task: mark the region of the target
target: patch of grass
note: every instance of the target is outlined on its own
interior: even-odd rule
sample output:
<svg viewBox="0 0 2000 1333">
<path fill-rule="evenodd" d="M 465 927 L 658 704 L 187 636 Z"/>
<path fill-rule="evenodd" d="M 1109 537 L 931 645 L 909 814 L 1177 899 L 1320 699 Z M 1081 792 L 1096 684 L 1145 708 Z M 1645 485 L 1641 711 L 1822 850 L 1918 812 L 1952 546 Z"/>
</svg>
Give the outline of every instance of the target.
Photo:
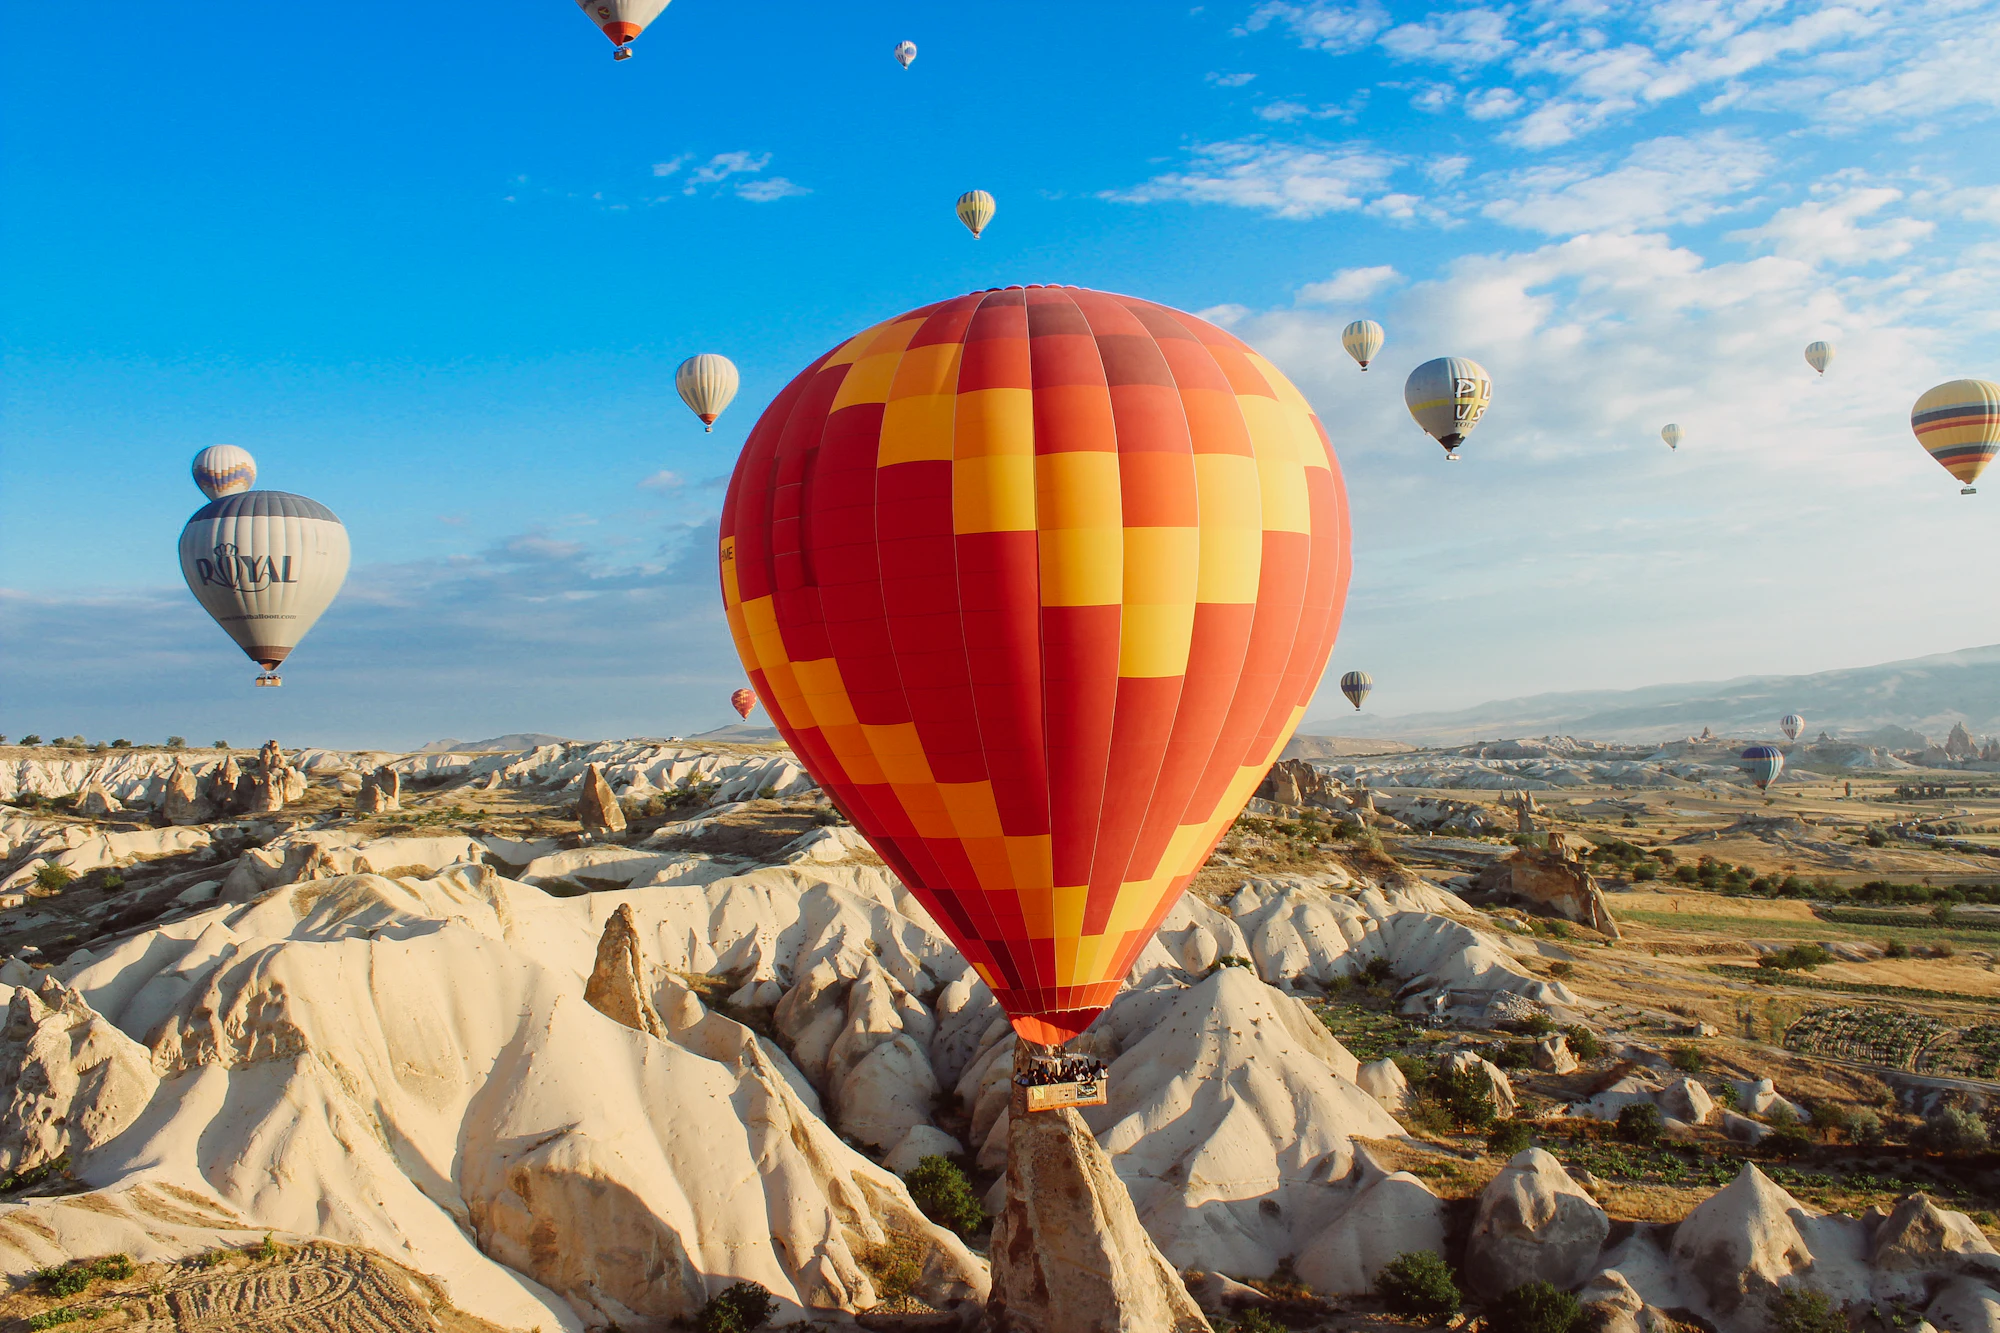
<svg viewBox="0 0 2000 1333">
<path fill-rule="evenodd" d="M 860 1265 L 868 1274 L 881 1303 L 893 1302 L 910 1293 L 921 1277 L 923 1248 L 915 1237 L 901 1233 L 892 1233 L 884 1244 L 870 1247 L 855 1257 Z"/>
<path fill-rule="evenodd" d="M 1831 953 L 1821 945 L 1810 943 L 1793 944 L 1783 950 L 1760 957 L 1757 964 L 1759 968 L 1783 971 L 1809 971 L 1833 961 Z"/>
<path fill-rule="evenodd" d="M 1436 1322 L 1456 1313 L 1462 1304 L 1462 1297 L 1449 1265 L 1434 1251 L 1425 1250 L 1401 1254 L 1383 1269 L 1376 1279 L 1376 1290 L 1391 1313 Z"/>
<path fill-rule="evenodd" d="M 12 1173 L 0 1178 L 0 1193 L 9 1193 L 31 1188 L 57 1175 L 66 1174 L 71 1164 L 69 1156 L 65 1153 L 39 1166 L 20 1172 Z"/>
<path fill-rule="evenodd" d="M 45 1292 L 59 1298 L 83 1294 L 98 1280 L 125 1280 L 135 1271 L 131 1258 L 121 1252 L 91 1260 L 74 1260 L 65 1264 L 49 1266 L 36 1270 L 35 1278 Z"/>
<path fill-rule="evenodd" d="M 1772 984 L 1837 993 L 1995 1005 L 2000 1005 L 2000 996 L 1924 988 L 1844 982 L 1792 973 L 1777 977 L 1768 970 L 1729 964 L 1715 964 L 1709 970 L 1719 975 Z"/>
<path fill-rule="evenodd" d="M 1699 1047 L 1689 1044 L 1679 1044 L 1670 1049 L 1668 1059 L 1673 1068 L 1689 1075 L 1699 1074 L 1705 1066 L 1705 1055 Z"/>
<path fill-rule="evenodd" d="M 28 1316 L 26 1325 L 31 1331 L 61 1326 L 69 1323 L 100 1318 L 110 1312 L 100 1307 L 78 1305 L 53 1308 Z"/>
</svg>

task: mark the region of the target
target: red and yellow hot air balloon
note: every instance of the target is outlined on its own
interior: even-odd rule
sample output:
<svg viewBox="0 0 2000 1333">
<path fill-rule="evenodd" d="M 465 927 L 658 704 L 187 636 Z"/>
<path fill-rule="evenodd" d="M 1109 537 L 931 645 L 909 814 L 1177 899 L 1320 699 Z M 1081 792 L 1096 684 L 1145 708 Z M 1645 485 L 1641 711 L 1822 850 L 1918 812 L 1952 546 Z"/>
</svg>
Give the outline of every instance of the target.
<svg viewBox="0 0 2000 1333">
<path fill-rule="evenodd" d="M 730 702 L 740 716 L 747 719 L 757 702 L 757 695 L 753 689 L 745 687 L 735 690 L 730 697 Z"/>
<path fill-rule="evenodd" d="M 614 60 L 626 60 L 633 54 L 629 46 L 666 7 L 671 0 L 577 0 L 578 6 L 605 34 L 614 45 Z"/>
<path fill-rule="evenodd" d="M 1081 1032 L 1114 997 L 1144 944 L 1243 806 L 1300 721 L 1333 647 L 1351 567 L 1345 486 L 1323 427 L 1302 395 L 1252 348 L 1201 319 L 1146 301 L 1075 288 L 1035 286 L 974 293 L 906 313 L 850 338 L 809 366 L 772 403 L 750 434 L 727 493 L 720 534 L 720 582 L 733 638 L 767 712 L 796 753 L 964 953 L 1028 1040 L 1054 1044 Z"/>
</svg>

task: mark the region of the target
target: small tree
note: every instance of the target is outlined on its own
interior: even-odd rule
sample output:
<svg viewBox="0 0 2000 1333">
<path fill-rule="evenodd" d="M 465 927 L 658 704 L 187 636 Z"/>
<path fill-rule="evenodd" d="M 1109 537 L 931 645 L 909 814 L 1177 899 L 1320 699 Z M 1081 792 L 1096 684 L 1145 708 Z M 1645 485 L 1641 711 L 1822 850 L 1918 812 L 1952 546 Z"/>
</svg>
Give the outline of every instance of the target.
<svg viewBox="0 0 2000 1333">
<path fill-rule="evenodd" d="M 1573 1024 L 1566 1027 L 1564 1031 L 1570 1048 L 1579 1060 L 1592 1060 L 1602 1054 L 1602 1043 L 1593 1029 L 1581 1024 Z"/>
<path fill-rule="evenodd" d="M 1651 1145 L 1658 1141 L 1664 1130 L 1663 1120 L 1659 1109 L 1650 1102 L 1634 1102 L 1620 1109 L 1616 1123 L 1616 1132 L 1619 1138 L 1634 1144 Z"/>
<path fill-rule="evenodd" d="M 125 738 L 119 738 L 111 741 L 111 748 L 116 749 L 130 749 L 132 744 L 130 740 Z"/>
<path fill-rule="evenodd" d="M 1988 1146 L 1989 1138 L 1986 1126 L 1980 1118 L 1958 1107 L 1945 1107 L 1930 1117 L 1912 1138 L 1912 1145 L 1929 1152 L 1953 1154 L 1983 1151 Z"/>
<path fill-rule="evenodd" d="M 230 748 L 227 740 L 217 740 L 212 743 L 212 748 L 219 750 L 226 750 Z"/>
<path fill-rule="evenodd" d="M 930 1220 L 965 1237 L 973 1235 L 986 1223 L 987 1215 L 965 1172 L 948 1158 L 940 1155 L 928 1155 L 904 1177 L 912 1199 Z"/>
<path fill-rule="evenodd" d="M 1669 1061 L 1673 1068 L 1687 1074 L 1692 1075 L 1700 1073 L 1704 1066 L 1705 1058 L 1700 1048 L 1691 1044 L 1681 1044 L 1670 1049 Z"/>
<path fill-rule="evenodd" d="M 53 893 L 61 891 L 76 879 L 75 873 L 67 867 L 50 863 L 41 865 L 35 872 L 34 879 L 37 888 L 47 893 Z"/>
<path fill-rule="evenodd" d="M 1376 1277 L 1376 1289 L 1391 1313 L 1437 1321 L 1456 1313 L 1462 1302 L 1462 1296 L 1444 1259 L 1434 1251 L 1405 1252 L 1389 1263 Z"/>
<path fill-rule="evenodd" d="M 1495 1333 L 1573 1333 L 1582 1320 L 1581 1307 L 1576 1297 L 1541 1279 L 1516 1287 L 1501 1297 L 1489 1309 L 1490 1324 Z"/>
<path fill-rule="evenodd" d="M 166 739 L 166 747 L 176 749 L 183 748 L 187 744 L 185 736 L 171 735 Z"/>
<path fill-rule="evenodd" d="M 39 734 L 31 733 L 22 737 L 22 745 L 29 747 L 39 746 L 43 743 L 43 739 Z"/>
<path fill-rule="evenodd" d="M 1532 1145 L 1532 1124 L 1518 1119 L 1508 1119 L 1496 1122 L 1488 1134 L 1487 1143 L 1489 1150 L 1497 1155 L 1510 1158 Z"/>
</svg>

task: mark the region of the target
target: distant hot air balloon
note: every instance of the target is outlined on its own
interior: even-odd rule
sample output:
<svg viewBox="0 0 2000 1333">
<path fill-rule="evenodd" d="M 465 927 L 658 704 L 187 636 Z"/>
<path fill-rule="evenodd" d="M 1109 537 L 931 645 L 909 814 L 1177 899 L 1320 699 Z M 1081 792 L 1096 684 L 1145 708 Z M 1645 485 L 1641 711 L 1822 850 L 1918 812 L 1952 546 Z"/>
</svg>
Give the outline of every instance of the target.
<svg viewBox="0 0 2000 1333">
<path fill-rule="evenodd" d="M 904 69 L 908 69 L 917 56 L 918 49 L 915 43 L 905 39 L 897 44 L 893 52 L 895 58 Z"/>
<path fill-rule="evenodd" d="M 1363 319 L 1350 323 L 1342 332 L 1342 346 L 1359 364 L 1361 370 L 1365 372 L 1385 341 L 1385 333 L 1383 327 L 1373 320 Z"/>
<path fill-rule="evenodd" d="M 977 239 L 995 214 L 997 206 L 993 196 L 988 191 L 975 189 L 962 194 L 956 202 L 956 212 L 959 219 Z"/>
<path fill-rule="evenodd" d="M 747 688 L 740 688 L 733 692 L 730 698 L 731 703 L 741 717 L 747 718 L 757 703 L 757 696 L 755 690 Z"/>
<path fill-rule="evenodd" d="M 1678 444 L 1685 434 L 1679 424 L 1669 423 L 1662 428 L 1660 434 L 1663 441 L 1667 443 L 1672 450 L 1677 450 Z"/>
<path fill-rule="evenodd" d="M 1412 372 L 1405 384 L 1405 404 L 1418 425 L 1445 448 L 1447 461 L 1456 461 L 1456 449 L 1477 425 L 1491 401 L 1493 383 L 1483 366 L 1466 358 L 1444 357 L 1425 362 Z"/>
<path fill-rule="evenodd" d="M 577 0 L 579 7 L 591 21 L 597 24 L 614 45 L 614 60 L 627 60 L 632 53 L 628 46 L 667 6 L 670 0 Z"/>
<path fill-rule="evenodd" d="M 1074 288 L 1013 287 L 956 297 L 879 323 L 815 361 L 773 401 L 750 434 L 727 492 L 720 530 L 720 584 L 734 640 L 768 715 L 807 768 L 944 929 L 1030 1042 L 1062 1042 L 1090 1025 L 1284 746 L 1313 695 L 1337 632 L 1350 566 L 1345 490 L 1325 432 L 1305 398 L 1264 357 L 1206 321 L 1147 301 Z"/>
<path fill-rule="evenodd" d="M 739 388 L 739 371 L 728 358 L 715 353 L 703 353 L 687 359 L 676 369 L 675 385 L 684 402 L 704 423 L 706 433 L 712 433 L 713 424 L 733 399 Z"/>
<path fill-rule="evenodd" d="M 1789 713 L 1780 719 L 1780 729 L 1789 741 L 1796 741 L 1805 728 L 1806 722 L 1802 716 L 1796 713 Z"/>
<path fill-rule="evenodd" d="M 1760 791 L 1767 791 L 1769 786 L 1783 772 L 1785 761 L 1782 752 L 1772 745 L 1754 745 L 1742 751 L 1741 762 Z"/>
<path fill-rule="evenodd" d="M 1357 711 L 1361 710 L 1364 700 L 1373 688 L 1372 677 L 1366 672 L 1354 670 L 1345 673 L 1340 679 L 1339 687 L 1344 696 L 1351 702 Z"/>
<path fill-rule="evenodd" d="M 1912 428 L 1924 450 L 1962 484 L 1961 494 L 1976 494 L 1973 484 L 2000 448 L 2000 384 L 1980 379 L 1960 379 L 1933 388 L 1921 396 L 1913 408 L 1911 418 Z"/>
<path fill-rule="evenodd" d="M 280 685 L 276 670 L 331 603 L 344 581 L 350 558 L 348 536 L 336 516 L 314 500 L 280 491 L 247 491 L 222 496 L 197 511 L 187 522 L 178 544 L 184 577 L 199 603 L 266 673 L 257 680 L 258 685 Z"/>
<path fill-rule="evenodd" d="M 248 490 L 254 485 L 256 477 L 256 462 L 246 450 L 232 445 L 215 445 L 201 450 L 195 457 L 192 464 L 193 479 L 200 490 L 211 500 Z"/>
<path fill-rule="evenodd" d="M 1827 367 L 1836 355 L 1836 348 L 1826 341 L 1814 341 L 1806 347 L 1804 355 L 1809 365 L 1818 373 L 1823 376 Z"/>
</svg>

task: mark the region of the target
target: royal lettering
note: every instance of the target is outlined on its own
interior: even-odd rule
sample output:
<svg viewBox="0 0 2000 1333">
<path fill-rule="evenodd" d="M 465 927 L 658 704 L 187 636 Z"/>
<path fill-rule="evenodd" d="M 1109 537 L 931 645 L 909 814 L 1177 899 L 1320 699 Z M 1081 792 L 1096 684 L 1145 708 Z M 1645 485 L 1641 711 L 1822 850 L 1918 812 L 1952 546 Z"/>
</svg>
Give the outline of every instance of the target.
<svg viewBox="0 0 2000 1333">
<path fill-rule="evenodd" d="M 298 582 L 294 569 L 294 556 L 284 556 L 282 568 L 275 557 L 240 554 L 234 545 L 225 543 L 213 549 L 214 560 L 196 558 L 196 572 L 201 585 L 222 587 L 241 592 L 256 592 L 276 584 L 289 584 Z"/>
</svg>

